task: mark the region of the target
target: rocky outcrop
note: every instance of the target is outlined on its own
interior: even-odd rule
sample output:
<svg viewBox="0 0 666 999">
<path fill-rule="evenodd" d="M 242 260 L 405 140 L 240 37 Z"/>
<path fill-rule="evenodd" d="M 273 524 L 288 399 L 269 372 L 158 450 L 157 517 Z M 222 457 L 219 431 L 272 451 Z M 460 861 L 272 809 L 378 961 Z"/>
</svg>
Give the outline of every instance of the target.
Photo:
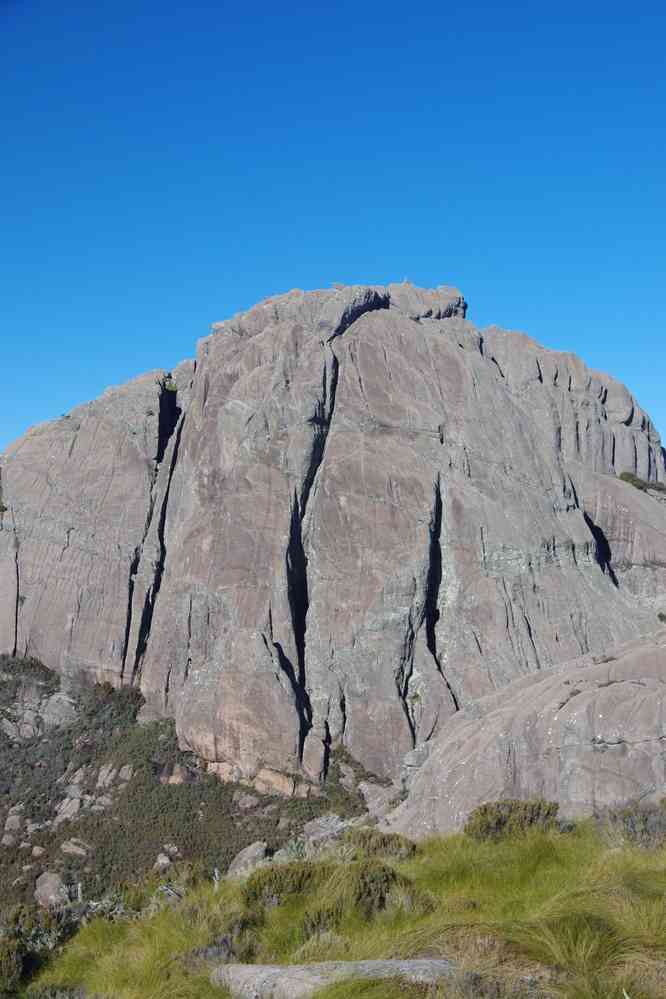
<svg viewBox="0 0 666 999">
<path fill-rule="evenodd" d="M 664 452 L 650 420 L 623 386 L 571 356 L 546 350 L 522 334 L 473 327 L 457 289 L 349 286 L 277 297 L 219 325 L 198 346 L 196 363 L 145 376 L 29 433 L 3 455 L 0 548 L 0 649 L 34 655 L 63 672 L 83 671 L 116 684 L 140 684 L 150 713 L 175 717 L 180 740 L 222 777 L 289 794 L 309 794 L 327 768 L 330 749 L 341 743 L 369 772 L 395 779 L 406 755 L 414 763 L 458 725 L 455 715 L 478 699 L 562 663 L 653 633 L 666 606 L 666 504 L 617 478 L 624 471 L 656 483 L 666 480 Z"/>
<path fill-rule="evenodd" d="M 410 784 L 408 799 L 384 822 L 388 828 L 417 837 L 460 830 L 470 812 L 483 802 L 506 798 L 542 797 L 559 802 L 562 818 L 578 818 L 622 802 L 655 800 L 666 795 L 666 630 L 652 640 L 635 643 L 604 657 L 590 657 L 517 681 L 498 694 L 483 698 L 452 720 L 447 731 L 434 741 L 429 757 Z"/>
<path fill-rule="evenodd" d="M 228 964 L 219 966 L 211 973 L 211 983 L 227 987 L 234 999 L 305 999 L 333 984 L 347 979 L 377 981 L 388 979 L 401 979 L 406 982 L 433 985 L 446 980 L 450 981 L 458 976 L 458 965 L 446 958 L 437 959 L 334 961 L 300 965 L 256 965 Z"/>
</svg>

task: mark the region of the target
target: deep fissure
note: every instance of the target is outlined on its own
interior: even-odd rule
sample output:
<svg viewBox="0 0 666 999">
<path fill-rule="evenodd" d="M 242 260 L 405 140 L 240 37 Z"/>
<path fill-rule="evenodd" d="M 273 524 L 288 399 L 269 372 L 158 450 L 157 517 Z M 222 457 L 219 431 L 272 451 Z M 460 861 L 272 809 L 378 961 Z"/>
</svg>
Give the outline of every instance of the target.
<svg viewBox="0 0 666 999">
<path fill-rule="evenodd" d="M 18 538 L 14 530 L 14 554 L 15 570 L 16 594 L 14 616 L 14 639 L 12 655 L 16 658 L 18 646 L 18 638 L 19 616 L 20 606 L 21 600 L 20 585 L 19 547 Z"/>
<path fill-rule="evenodd" d="M 150 634 L 155 606 L 160 589 L 165 566 L 167 552 L 165 538 L 165 525 L 172 481 L 176 465 L 185 418 L 183 415 L 179 420 L 170 464 L 168 478 L 161 507 L 157 530 L 159 547 L 159 555 L 154 567 L 153 582 L 146 595 L 140 624 L 132 677 L 133 684 L 140 673 L 141 663 L 146 650 Z"/>
<path fill-rule="evenodd" d="M 592 519 L 586 512 L 582 512 L 586 524 L 592 535 L 595 543 L 595 560 L 601 569 L 603 574 L 607 574 L 616 588 L 619 588 L 619 582 L 612 566 L 612 554 L 609 542 L 603 531 Z"/>
<path fill-rule="evenodd" d="M 141 554 L 141 546 L 136 546 L 130 565 L 128 584 L 128 598 L 125 633 L 123 646 L 121 676 L 121 683 L 124 676 L 131 628 L 133 599 L 136 575 L 138 571 Z"/>
<path fill-rule="evenodd" d="M 303 527 L 313 486 L 322 463 L 335 406 L 339 369 L 339 362 L 329 343 L 330 359 L 330 374 L 328 365 L 324 363 L 321 398 L 316 402 L 314 415 L 308 421 L 314 429 L 312 445 L 309 460 L 300 495 L 295 490 L 291 509 L 289 539 L 285 558 L 288 599 L 297 660 L 296 666 L 288 659 L 279 643 L 273 642 L 278 654 L 280 666 L 287 676 L 292 686 L 299 718 L 299 757 L 301 761 L 306 737 L 312 726 L 312 708 L 307 690 L 305 660 L 307 617 L 309 606 L 309 595 L 307 567 L 308 563 L 303 536 Z"/>
<path fill-rule="evenodd" d="M 439 603 L 439 596 L 443 574 L 441 540 L 443 509 L 440 475 L 434 483 L 434 498 L 430 526 L 429 557 L 424 610 L 426 645 L 446 685 L 456 710 L 459 710 L 459 701 L 442 667 L 437 647 L 436 626 L 440 618 Z"/>
<path fill-rule="evenodd" d="M 155 461 L 159 465 L 162 461 L 169 442 L 177 426 L 182 410 L 178 405 L 177 396 L 177 388 L 169 372 L 160 382 L 159 408 L 158 419 L 158 443 Z"/>
</svg>

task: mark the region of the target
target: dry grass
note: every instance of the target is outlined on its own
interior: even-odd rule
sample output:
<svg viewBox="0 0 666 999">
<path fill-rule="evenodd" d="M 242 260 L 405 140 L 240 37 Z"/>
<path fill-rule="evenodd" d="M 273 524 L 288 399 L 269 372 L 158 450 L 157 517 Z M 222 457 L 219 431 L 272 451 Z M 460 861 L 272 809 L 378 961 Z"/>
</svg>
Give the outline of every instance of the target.
<svg viewBox="0 0 666 999">
<path fill-rule="evenodd" d="M 43 983 L 85 987 L 92 994 L 120 999 L 161 999 L 167 995 L 187 999 L 221 996 L 194 962 L 180 959 L 227 934 L 238 957 L 262 963 L 291 963 L 372 958 L 448 956 L 460 963 L 460 980 L 427 993 L 401 983 L 346 983 L 322 993 L 322 999 L 398 996 L 417 999 L 428 994 L 448 999 L 484 995 L 485 981 L 493 997 L 524 995 L 526 977 L 531 979 L 541 997 L 576 999 L 626 999 L 655 999 L 666 994 L 666 849 L 610 848 L 591 822 L 568 834 L 539 830 L 488 843 L 460 835 L 427 841 L 407 860 L 357 860 L 351 863 L 296 863 L 257 872 L 245 885 L 225 883 L 217 894 L 208 885 L 192 889 L 181 904 L 131 924 L 93 924 L 83 929 L 42 976 Z"/>
</svg>

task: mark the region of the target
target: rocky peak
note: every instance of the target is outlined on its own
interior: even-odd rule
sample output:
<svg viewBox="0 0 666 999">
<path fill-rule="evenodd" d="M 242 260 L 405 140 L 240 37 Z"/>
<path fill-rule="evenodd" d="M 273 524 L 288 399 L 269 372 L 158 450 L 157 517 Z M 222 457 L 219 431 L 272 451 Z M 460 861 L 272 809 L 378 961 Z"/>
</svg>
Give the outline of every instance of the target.
<svg viewBox="0 0 666 999">
<path fill-rule="evenodd" d="M 397 778 L 406 754 L 416 760 L 462 709 L 524 677 L 653 632 L 666 605 L 665 504 L 618 477 L 626 472 L 654 485 L 666 481 L 664 453 L 653 425 L 625 387 L 571 355 L 547 350 L 522 334 L 492 328 L 477 330 L 466 318 L 466 301 L 454 288 L 418 289 L 408 283 L 288 292 L 218 325 L 198 346 L 196 364 L 186 362 L 173 372 L 153 372 L 25 435 L 3 457 L 0 547 L 0 650 L 36 656 L 61 672 L 82 671 L 118 684 L 140 684 L 150 714 L 175 717 L 181 744 L 197 753 L 218 776 L 289 794 L 314 793 L 334 747 L 342 744 L 370 773 Z"/>
</svg>

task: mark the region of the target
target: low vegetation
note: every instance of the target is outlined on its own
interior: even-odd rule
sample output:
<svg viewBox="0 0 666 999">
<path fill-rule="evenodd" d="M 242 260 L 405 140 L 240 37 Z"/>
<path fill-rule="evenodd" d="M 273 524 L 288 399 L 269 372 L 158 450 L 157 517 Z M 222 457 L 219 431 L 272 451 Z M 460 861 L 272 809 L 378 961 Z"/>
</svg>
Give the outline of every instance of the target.
<svg viewBox="0 0 666 999">
<path fill-rule="evenodd" d="M 619 476 L 619 478 L 644 492 L 649 490 L 666 493 L 666 484 L 659 482 L 648 481 L 641 478 L 630 472 L 622 472 Z"/>
<path fill-rule="evenodd" d="M 26 814 L 43 820 L 52 813 L 53 797 L 74 774 L 92 789 L 101 765 L 131 766 L 133 774 L 104 811 L 37 831 L 31 841 L 46 852 L 25 874 L 25 853 L 15 847 L 1 852 L 0 995 L 39 999 L 222 999 L 225 991 L 209 984 L 209 961 L 232 960 L 263 963 L 296 963 L 373 958 L 450 957 L 460 966 L 459 980 L 435 990 L 402 982 L 346 982 L 323 991 L 320 999 L 425 999 L 493 999 L 530 994 L 555 999 L 656 999 L 666 993 L 666 807 L 632 804 L 579 824 L 558 822 L 556 805 L 546 801 L 502 801 L 482 806 L 470 815 L 463 834 L 416 843 L 372 826 L 349 828 L 327 848 L 310 859 L 298 834 L 304 821 L 330 811 L 350 816 L 363 810 L 359 797 L 345 788 L 350 760 L 335 753 L 322 797 L 291 801 L 257 795 L 241 809 L 233 795 L 249 790 L 222 784 L 203 773 L 195 759 L 179 751 L 171 723 L 136 724 L 141 699 L 135 691 L 83 686 L 75 691 L 77 718 L 71 725 L 0 746 L 0 808 L 23 802 Z M 215 881 L 214 869 L 224 870 L 235 852 L 260 837 L 274 850 L 288 845 L 291 862 L 261 867 L 243 881 Z M 81 885 L 83 900 L 50 914 L 36 909 L 32 897 L 36 872 L 55 863 L 64 877 Z M 46 697 L 58 690 L 57 680 L 37 663 L 2 660 L 1 711 L 30 684 Z M 152 868 L 165 841 L 178 844 L 178 859 L 163 873 Z M 63 856 L 59 847 L 73 835 L 88 845 L 87 857 Z M 178 766 L 183 783 L 164 781 Z M 88 899 L 98 899 L 98 916 L 91 918 Z"/>
<path fill-rule="evenodd" d="M 567 832 L 554 823 L 554 810 L 534 801 L 529 809 L 514 807 L 514 821 L 503 821 L 511 810 L 507 803 L 493 814 L 503 816 L 500 831 L 487 808 L 481 812 L 490 834 L 479 835 L 479 818 L 472 822 L 472 832 L 413 844 L 369 829 L 358 830 L 315 861 L 304 860 L 258 869 L 243 882 L 195 880 L 180 901 L 154 895 L 138 919 L 114 921 L 94 920 L 80 930 L 35 978 L 27 993 L 33 999 L 48 999 L 46 989 L 85 989 L 89 995 L 119 999 L 215 999 L 225 992 L 208 984 L 206 960 L 230 959 L 264 963 L 304 963 L 317 961 L 444 956 L 452 958 L 460 965 L 459 979 L 435 990 L 402 982 L 345 982 L 320 992 L 321 999 L 404 999 L 523 996 L 528 994 L 565 999 L 656 999 L 666 993 L 666 831 L 644 835 L 645 822 L 639 806 L 570 827 Z"/>
</svg>

